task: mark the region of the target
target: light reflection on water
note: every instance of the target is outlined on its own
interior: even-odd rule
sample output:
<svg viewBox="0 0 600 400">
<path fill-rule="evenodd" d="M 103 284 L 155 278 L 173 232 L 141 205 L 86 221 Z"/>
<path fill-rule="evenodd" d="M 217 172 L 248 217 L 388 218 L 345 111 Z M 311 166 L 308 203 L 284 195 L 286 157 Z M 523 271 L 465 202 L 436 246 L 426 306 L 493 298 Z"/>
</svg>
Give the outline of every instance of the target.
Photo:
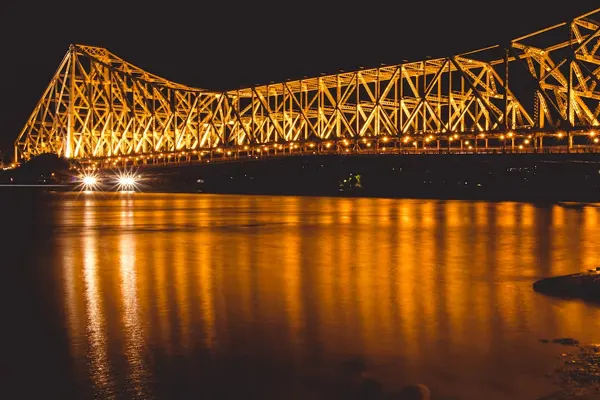
<svg viewBox="0 0 600 400">
<path fill-rule="evenodd" d="M 134 392 L 127 397 L 148 399 L 152 396 L 148 391 L 147 386 L 151 378 L 147 370 L 144 351 L 145 345 L 144 329 L 141 319 L 142 313 L 139 307 L 138 293 L 144 285 L 138 285 L 137 280 L 136 252 L 134 236 L 131 232 L 125 232 L 119 236 L 119 257 L 123 324 L 125 340 L 125 353 L 129 365 L 128 376 L 128 384 Z M 126 229 L 133 227 L 134 209 L 131 199 L 122 199 L 121 204 L 121 227 Z M 141 279 L 145 279 L 147 274 L 139 274 Z"/>
<path fill-rule="evenodd" d="M 99 282 L 98 249 L 98 233 L 93 229 L 97 223 L 96 209 L 92 200 L 85 199 L 84 203 L 86 212 L 82 216 L 84 227 L 91 229 L 78 244 L 81 249 L 81 253 L 83 260 L 83 272 L 85 287 L 84 293 L 85 297 L 85 315 L 87 316 L 86 327 L 89 349 L 86 355 L 86 362 L 90 376 L 98 392 L 107 395 L 114 394 L 114 386 L 111 375 L 111 365 L 107 354 L 108 338 L 106 330 L 105 309 L 102 303 L 107 300 L 101 294 L 102 289 Z"/>
<path fill-rule="evenodd" d="M 58 209 L 55 234 L 64 289 L 66 325 L 81 388 L 92 382 L 93 395 L 103 397 L 123 393 L 136 398 L 165 398 L 175 390 L 200 396 L 210 391 L 245 390 L 265 398 L 279 398 L 287 389 L 299 398 L 312 398 L 337 375 L 340 363 L 355 357 L 365 359 L 373 376 L 388 390 L 396 390 L 406 383 L 424 382 L 441 395 L 466 399 L 531 399 L 553 390 L 543 375 L 554 369 L 554 356 L 563 350 L 539 343 L 540 338 L 572 336 L 586 342 L 599 342 L 600 308 L 580 302 L 553 300 L 532 292 L 531 283 L 542 276 L 576 272 L 599 265 L 599 208 L 572 209 L 517 203 L 291 197 L 133 194 L 112 198 L 55 195 L 53 206 Z M 281 374 L 276 382 L 271 379 L 274 370 Z"/>
</svg>

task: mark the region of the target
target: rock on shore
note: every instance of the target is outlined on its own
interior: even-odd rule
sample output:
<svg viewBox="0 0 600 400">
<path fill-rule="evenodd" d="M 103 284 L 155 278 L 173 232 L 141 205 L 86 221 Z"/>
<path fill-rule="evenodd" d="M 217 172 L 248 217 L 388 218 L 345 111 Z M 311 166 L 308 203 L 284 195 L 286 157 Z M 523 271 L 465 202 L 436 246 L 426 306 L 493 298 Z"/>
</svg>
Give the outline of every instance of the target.
<svg viewBox="0 0 600 400">
<path fill-rule="evenodd" d="M 552 296 L 572 298 L 579 298 L 590 301 L 596 301 L 600 302 L 600 267 L 594 270 L 590 270 L 584 273 L 580 273 L 562 276 L 546 278 L 538 281 L 533 284 L 533 289 L 537 292 Z"/>
<path fill-rule="evenodd" d="M 573 351 L 570 353 L 563 353 L 559 358 L 559 362 L 556 369 L 547 375 L 560 389 L 556 392 L 537 400 L 600 400 L 600 345 L 589 345 L 585 346 L 577 345 L 578 350 Z M 566 344 L 563 339 L 556 339 L 551 342 L 556 343 Z M 569 345 L 576 346 L 570 343 L 580 343 L 576 340 L 570 339 Z"/>
</svg>

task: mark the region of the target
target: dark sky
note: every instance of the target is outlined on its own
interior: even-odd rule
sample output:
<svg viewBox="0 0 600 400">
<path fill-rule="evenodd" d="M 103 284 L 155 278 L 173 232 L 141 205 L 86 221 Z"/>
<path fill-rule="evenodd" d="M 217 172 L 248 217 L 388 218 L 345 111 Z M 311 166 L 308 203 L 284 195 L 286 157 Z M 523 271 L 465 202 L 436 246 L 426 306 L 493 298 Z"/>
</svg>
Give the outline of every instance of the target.
<svg viewBox="0 0 600 400">
<path fill-rule="evenodd" d="M 558 1 L 560 8 L 552 6 L 551 2 L 526 0 L 501 2 L 471 1 L 393 1 L 361 0 L 308 2 L 210 1 L 197 0 L 179 4 L 175 1 L 150 0 L 145 2 L 80 1 L 74 4 L 56 1 L 33 2 L 22 0 L 3 3 L 0 9 L 0 42 L 2 46 L 0 118 L 0 147 L 4 152 L 11 151 L 12 145 L 71 42 L 106 47 L 115 54 L 151 72 L 181 83 L 211 89 L 228 89 L 337 71 L 399 63 L 404 59 L 416 60 L 429 56 L 444 56 L 507 41 L 524 34 L 574 17 L 600 6 L 597 0 Z"/>
</svg>

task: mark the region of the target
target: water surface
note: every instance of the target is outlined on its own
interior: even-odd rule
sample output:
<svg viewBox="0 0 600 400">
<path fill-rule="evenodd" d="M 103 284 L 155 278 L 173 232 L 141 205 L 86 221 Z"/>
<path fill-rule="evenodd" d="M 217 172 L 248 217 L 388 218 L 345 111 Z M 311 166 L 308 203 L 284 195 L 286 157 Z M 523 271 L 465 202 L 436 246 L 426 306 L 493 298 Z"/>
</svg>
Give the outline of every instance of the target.
<svg viewBox="0 0 600 400">
<path fill-rule="evenodd" d="M 415 381 L 427 384 L 439 399 L 534 399 L 555 390 L 544 374 L 554 369 L 562 347 L 541 344 L 539 339 L 570 336 L 589 343 L 600 342 L 600 308 L 580 301 L 555 300 L 533 292 L 530 286 L 539 277 L 577 272 L 600 265 L 600 208 L 567 209 L 557 205 L 455 201 L 171 194 L 11 194 L 5 195 L 1 214 L 9 235 L 3 241 L 5 275 L 4 288 L 6 362 L 3 367 L 7 384 L 19 384 L 24 394 L 41 392 L 56 398 L 213 398 L 310 399 L 333 398 L 344 376 L 342 365 L 350 360 L 361 360 L 389 393 Z"/>
</svg>

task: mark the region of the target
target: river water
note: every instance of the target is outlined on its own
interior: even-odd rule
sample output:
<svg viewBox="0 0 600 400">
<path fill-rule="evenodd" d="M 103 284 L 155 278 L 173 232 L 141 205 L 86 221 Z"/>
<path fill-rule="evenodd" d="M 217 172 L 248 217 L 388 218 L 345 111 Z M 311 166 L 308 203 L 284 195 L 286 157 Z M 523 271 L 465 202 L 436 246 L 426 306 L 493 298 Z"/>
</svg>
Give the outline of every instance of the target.
<svg viewBox="0 0 600 400">
<path fill-rule="evenodd" d="M 556 367 L 562 346 L 540 343 L 542 338 L 573 337 L 587 343 L 600 343 L 600 307 L 578 301 L 552 299 L 533 292 L 532 283 L 540 277 L 578 272 L 600 264 L 600 209 L 592 205 L 579 209 L 523 203 L 385 199 L 122 193 L 86 194 L 17 192 L 25 189 L 7 189 L 2 202 L 4 278 L 2 284 L 4 316 L 4 387 L 15 385 L 25 398 L 43 393 L 46 398 L 135 398 L 146 399 L 199 398 L 332 399 L 349 376 L 344 365 L 362 363 L 388 394 L 411 382 L 428 384 L 436 399 L 536 399 L 556 389 L 545 375 Z"/>
</svg>

